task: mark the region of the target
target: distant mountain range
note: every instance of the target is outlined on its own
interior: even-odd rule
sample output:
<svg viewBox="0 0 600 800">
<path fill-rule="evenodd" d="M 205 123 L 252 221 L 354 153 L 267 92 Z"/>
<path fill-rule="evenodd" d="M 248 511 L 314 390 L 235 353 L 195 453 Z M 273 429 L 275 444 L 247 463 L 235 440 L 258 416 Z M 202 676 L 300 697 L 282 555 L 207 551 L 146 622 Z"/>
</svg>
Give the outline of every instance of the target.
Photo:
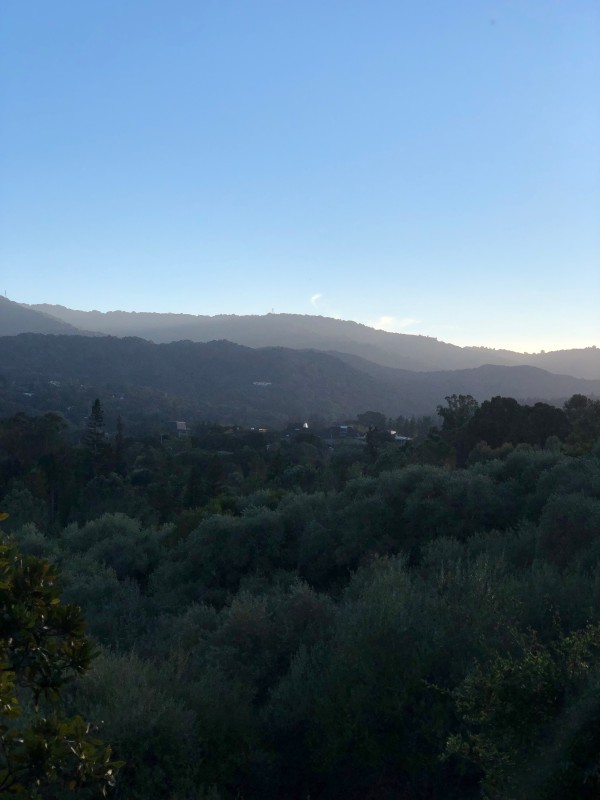
<svg viewBox="0 0 600 800">
<path fill-rule="evenodd" d="M 216 315 L 212 316 L 113 311 L 109 312 L 79 311 L 56 305 L 20 305 L 4 299 L 0 309 L 0 334 L 15 334 L 23 332 L 59 333 L 91 332 L 115 336 L 135 336 L 159 343 L 187 340 L 201 342 L 224 339 L 252 348 L 280 346 L 296 349 L 314 349 L 326 352 L 338 352 L 357 356 L 383 366 L 416 371 L 453 370 L 474 368 L 488 364 L 507 366 L 533 366 L 555 373 L 590 379 L 600 379 L 600 350 L 594 347 L 533 354 L 477 347 L 459 347 L 431 337 L 385 332 L 355 322 L 310 315 L 272 314 L 257 316 Z M 7 302 L 12 308 L 10 331 L 2 320 L 7 310 Z M 68 330 L 51 330 L 52 319 L 55 325 L 69 325 Z M 30 314 L 20 322 L 17 318 L 19 309 Z M 34 312 L 41 315 L 37 321 L 30 315 Z"/>
<path fill-rule="evenodd" d="M 156 413 L 166 419 L 176 412 L 190 417 L 257 425 L 278 425 L 293 417 L 318 417 L 330 421 L 350 418 L 366 410 L 381 411 L 390 416 L 430 414 L 451 393 L 471 394 L 480 401 L 496 395 L 512 396 L 519 400 L 560 402 L 576 393 L 600 396 L 600 350 L 591 348 L 532 355 L 477 347 L 461 348 L 429 337 L 383 332 L 356 323 L 315 316 L 283 314 L 259 316 L 201 316 L 123 312 L 84 312 L 51 305 L 25 306 L 0 297 L 0 416 L 25 407 L 35 411 L 56 410 L 79 421 L 92 394 L 112 401 L 116 414 L 120 402 L 130 403 L 129 413 Z"/>
<path fill-rule="evenodd" d="M 355 356 L 285 348 L 250 348 L 224 341 L 197 343 L 186 341 L 157 344 L 138 338 L 96 337 L 57 335 L 24 334 L 0 338 L 0 417 L 12 412 L 19 404 L 34 411 L 56 410 L 68 417 L 82 412 L 72 395 L 83 392 L 88 400 L 95 395 L 110 401 L 114 410 L 130 396 L 146 398 L 137 411 L 143 416 L 150 407 L 167 417 L 175 406 L 190 417 L 251 425 L 281 425 L 291 418 L 316 418 L 328 421 L 348 419 L 365 410 L 381 411 L 390 416 L 432 413 L 448 393 L 470 394 L 481 400 L 500 394 L 532 402 L 538 400 L 563 400 L 576 393 L 600 395 L 600 382 L 552 374 L 530 366 L 513 367 L 490 365 L 470 369 L 424 373 L 383 367 Z"/>
</svg>

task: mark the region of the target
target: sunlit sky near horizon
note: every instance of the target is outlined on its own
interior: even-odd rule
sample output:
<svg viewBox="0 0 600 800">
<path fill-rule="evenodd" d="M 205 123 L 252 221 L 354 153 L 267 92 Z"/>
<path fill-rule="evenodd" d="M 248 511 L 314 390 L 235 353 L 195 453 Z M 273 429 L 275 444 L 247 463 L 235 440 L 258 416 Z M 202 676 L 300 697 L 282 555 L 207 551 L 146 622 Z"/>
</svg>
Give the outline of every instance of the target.
<svg viewBox="0 0 600 800">
<path fill-rule="evenodd" d="M 597 0 L 297 0 L 104 0 L 100 3 L 60 0 L 3 0 L 0 15 L 0 291 L 20 303 L 55 303 L 81 309 L 260 314 L 272 311 L 336 316 L 400 332 L 424 334 L 461 345 L 482 345 L 531 351 L 600 345 L 600 4 Z"/>
</svg>

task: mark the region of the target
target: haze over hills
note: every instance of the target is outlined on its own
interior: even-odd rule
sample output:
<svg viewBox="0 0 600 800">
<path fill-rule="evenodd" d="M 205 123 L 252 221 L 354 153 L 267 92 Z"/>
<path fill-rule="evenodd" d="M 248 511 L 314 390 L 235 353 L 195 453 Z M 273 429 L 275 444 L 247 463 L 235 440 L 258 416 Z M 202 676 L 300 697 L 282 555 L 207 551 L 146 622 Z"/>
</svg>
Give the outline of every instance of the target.
<svg viewBox="0 0 600 800">
<path fill-rule="evenodd" d="M 117 336 L 137 336 L 158 343 L 164 343 L 186 339 L 199 342 L 224 339 L 249 347 L 283 346 L 298 349 L 310 348 L 352 354 L 386 367 L 422 371 L 467 369 L 489 364 L 509 366 L 530 365 L 555 373 L 590 379 L 600 379 L 600 351 L 597 347 L 532 354 L 478 347 L 461 347 L 440 341 L 432 337 L 386 332 L 355 322 L 319 316 L 290 314 L 196 316 L 187 314 L 167 314 L 147 312 L 122 312 L 79 311 L 56 305 L 43 304 L 23 307 L 49 315 L 82 330 Z"/>
<path fill-rule="evenodd" d="M 4 297 L 0 296 L 0 336 L 10 336 L 25 332 L 52 334 L 81 334 L 79 330 L 71 324 L 61 319 L 44 312 L 43 310 L 30 308 L 11 301 Z"/>
<path fill-rule="evenodd" d="M 428 337 L 380 331 L 358 323 L 322 317 L 285 314 L 258 316 L 203 316 L 125 312 L 78 312 L 57 305 L 25 306 L 0 297 L 0 332 L 35 334 L 0 338 L 0 371 L 15 402 L 15 392 L 40 400 L 40 386 L 65 381 L 117 395 L 135 390 L 150 393 L 150 408 L 165 408 L 165 397 L 181 399 L 187 414 L 217 418 L 227 422 L 278 424 L 293 416 L 318 416 L 331 420 L 349 418 L 370 408 L 392 416 L 430 414 L 450 394 L 471 394 L 480 401 L 498 394 L 529 402 L 539 400 L 559 402 L 576 393 L 600 396 L 600 351 L 595 348 L 532 355 L 481 348 L 463 348 Z M 65 401 L 54 398 L 49 406 L 61 411 Z"/>
<path fill-rule="evenodd" d="M 21 395 L 35 411 L 55 410 L 64 413 L 60 403 L 71 403 L 62 393 L 66 384 L 107 397 L 126 395 L 133 389 L 147 391 L 152 408 L 163 408 L 166 398 L 179 398 L 186 414 L 230 423 L 279 425 L 291 417 L 317 417 L 329 421 L 351 418 L 364 410 L 379 410 L 390 416 L 431 414 L 448 393 L 469 393 L 481 401 L 502 393 L 520 400 L 563 400 L 575 393 L 600 394 L 600 382 L 556 375 L 531 367 L 486 366 L 467 370 L 422 373 L 382 367 L 355 357 L 340 357 L 312 350 L 297 350 L 286 348 L 249 348 L 222 340 L 208 343 L 180 342 L 157 344 L 137 338 L 24 335 L 0 338 L 0 397 L 10 404 Z M 12 410 L 0 402 L 0 416 Z M 140 405 L 140 416 L 147 412 Z"/>
</svg>

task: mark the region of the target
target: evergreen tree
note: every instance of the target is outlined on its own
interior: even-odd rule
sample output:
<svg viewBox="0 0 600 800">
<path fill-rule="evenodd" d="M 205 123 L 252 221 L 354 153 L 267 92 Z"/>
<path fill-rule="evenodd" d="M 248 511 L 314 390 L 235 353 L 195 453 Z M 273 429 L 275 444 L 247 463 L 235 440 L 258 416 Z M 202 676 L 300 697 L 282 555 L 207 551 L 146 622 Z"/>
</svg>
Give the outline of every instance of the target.
<svg viewBox="0 0 600 800">
<path fill-rule="evenodd" d="M 95 453 L 97 453 L 104 441 L 104 413 L 99 398 L 96 398 L 92 406 L 91 412 L 88 418 L 84 440 L 85 444 Z"/>
</svg>

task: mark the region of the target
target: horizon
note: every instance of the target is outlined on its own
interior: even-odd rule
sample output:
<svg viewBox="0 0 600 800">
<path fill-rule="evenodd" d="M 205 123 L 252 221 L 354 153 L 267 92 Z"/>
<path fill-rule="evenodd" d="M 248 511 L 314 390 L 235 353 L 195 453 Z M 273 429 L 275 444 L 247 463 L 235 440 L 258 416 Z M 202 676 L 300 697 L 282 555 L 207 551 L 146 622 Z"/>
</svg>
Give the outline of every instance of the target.
<svg viewBox="0 0 600 800">
<path fill-rule="evenodd" d="M 390 332 L 427 336 L 462 347 L 486 347 L 527 353 L 600 346 L 600 103 L 598 97 L 600 6 L 592 0 L 564 4 L 547 0 L 468 0 L 459 7 L 436 0 L 414 8 L 387 0 L 339 2 L 253 0 L 250 4 L 107 0 L 97 8 L 62 0 L 24 4 L 9 0 L 3 5 L 0 32 L 0 100 L 6 116 L 0 135 L 0 273 L 8 296 L 78 309 L 214 315 L 282 313 L 317 315 L 353 321 Z"/>
</svg>

